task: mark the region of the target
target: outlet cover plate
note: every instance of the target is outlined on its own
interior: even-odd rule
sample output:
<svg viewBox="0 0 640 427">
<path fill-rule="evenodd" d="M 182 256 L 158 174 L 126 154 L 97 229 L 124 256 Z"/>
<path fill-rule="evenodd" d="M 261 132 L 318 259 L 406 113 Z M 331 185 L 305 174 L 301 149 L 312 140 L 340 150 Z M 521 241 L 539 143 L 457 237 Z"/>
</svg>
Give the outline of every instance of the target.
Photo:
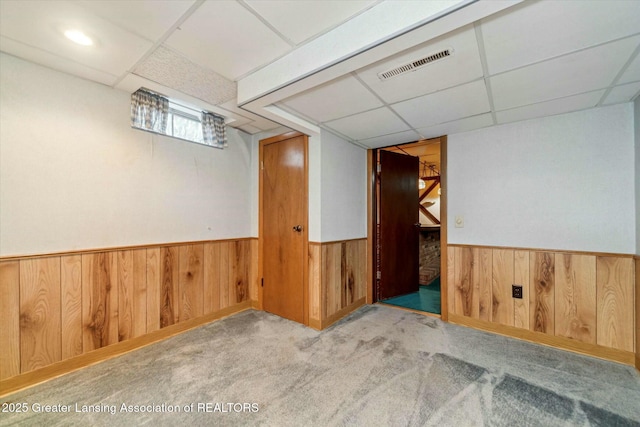
<svg viewBox="0 0 640 427">
<path fill-rule="evenodd" d="M 512 284 L 512 297 L 518 299 L 522 299 L 523 297 L 523 286 L 521 285 Z"/>
</svg>

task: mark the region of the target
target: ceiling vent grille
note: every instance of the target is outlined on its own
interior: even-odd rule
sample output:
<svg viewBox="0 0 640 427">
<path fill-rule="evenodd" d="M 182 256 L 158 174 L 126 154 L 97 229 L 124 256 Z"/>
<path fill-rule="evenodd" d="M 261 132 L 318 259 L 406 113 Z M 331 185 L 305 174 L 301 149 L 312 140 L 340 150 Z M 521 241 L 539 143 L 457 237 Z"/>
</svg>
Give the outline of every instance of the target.
<svg viewBox="0 0 640 427">
<path fill-rule="evenodd" d="M 454 50 L 449 48 L 420 59 L 411 62 L 394 68 L 392 69 L 378 74 L 379 79 L 383 81 L 409 72 L 414 71 L 420 68 L 451 56 Z"/>
</svg>

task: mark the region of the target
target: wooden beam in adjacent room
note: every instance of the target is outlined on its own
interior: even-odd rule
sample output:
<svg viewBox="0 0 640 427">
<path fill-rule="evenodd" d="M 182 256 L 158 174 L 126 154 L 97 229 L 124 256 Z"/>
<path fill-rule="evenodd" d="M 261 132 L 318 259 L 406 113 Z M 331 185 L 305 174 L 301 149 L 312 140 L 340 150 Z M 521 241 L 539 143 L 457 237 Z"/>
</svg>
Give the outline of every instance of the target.
<svg viewBox="0 0 640 427">
<path fill-rule="evenodd" d="M 419 204 L 420 211 L 429 219 L 436 224 L 440 225 L 440 221 L 423 206 Z"/>
<path fill-rule="evenodd" d="M 438 181 L 435 181 L 421 194 L 419 198 L 419 202 L 420 202 L 436 187 L 439 183 L 439 178 Z"/>
</svg>

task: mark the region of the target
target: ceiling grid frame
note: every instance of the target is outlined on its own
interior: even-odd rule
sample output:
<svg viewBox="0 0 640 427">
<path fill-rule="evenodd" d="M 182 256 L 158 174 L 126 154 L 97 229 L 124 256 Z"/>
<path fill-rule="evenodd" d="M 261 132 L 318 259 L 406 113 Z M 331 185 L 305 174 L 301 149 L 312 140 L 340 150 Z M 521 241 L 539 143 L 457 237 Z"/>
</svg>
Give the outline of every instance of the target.
<svg viewBox="0 0 640 427">
<path fill-rule="evenodd" d="M 613 89 L 617 84 L 621 78 L 626 72 L 629 67 L 633 62 L 640 52 L 640 41 L 638 45 L 625 64 L 620 70 L 609 87 L 607 89 L 598 103 L 597 106 L 602 106 L 604 102 Z M 636 97 L 634 96 L 632 100 Z"/>
<path fill-rule="evenodd" d="M 502 123 L 507 117 L 521 120 L 631 101 L 639 97 L 640 42 L 623 41 L 640 35 L 640 1 L 624 0 L 608 4 L 601 2 L 560 3 L 547 0 L 502 2 L 479 0 L 442 1 L 444 8 L 439 9 L 428 2 L 407 2 L 403 4 L 393 0 L 363 0 L 334 12 L 330 10 L 312 30 L 301 26 L 288 31 L 281 11 L 291 10 L 293 17 L 304 17 L 305 11 L 330 9 L 305 0 L 287 10 L 286 1 L 256 2 L 252 0 L 229 0 L 226 4 L 236 4 L 229 12 L 245 18 L 237 21 L 217 19 L 229 24 L 222 34 L 232 31 L 234 22 L 260 26 L 264 30 L 247 32 L 254 44 L 263 42 L 255 36 L 268 30 L 268 40 L 277 38 L 286 51 L 274 56 L 274 49 L 243 74 L 234 77 L 238 86 L 254 82 L 270 73 L 277 78 L 277 65 L 303 58 L 305 50 L 324 49 L 339 41 L 342 47 L 350 42 L 349 32 L 376 34 L 362 49 L 351 50 L 336 62 L 328 62 L 313 68 L 313 72 L 280 79 L 286 84 L 272 86 L 259 97 L 246 97 L 241 108 L 236 100 L 213 105 L 202 99 L 181 92 L 179 88 L 164 88 L 156 81 L 154 89 L 177 99 L 226 116 L 229 125 L 254 133 L 282 126 L 312 134 L 322 129 L 359 146 L 371 147 L 384 140 L 432 136 L 431 132 L 454 133 Z M 109 1 L 97 0 L 95 7 L 87 1 L 34 0 L 35 7 L 26 7 L 24 2 L 3 0 L 0 5 L 0 51 L 121 90 L 135 91 L 134 85 L 155 84 L 151 80 L 135 75 L 135 70 L 162 47 L 196 64 L 187 53 L 166 42 L 187 23 L 192 22 L 191 31 L 207 32 L 207 14 L 228 9 L 213 7 L 215 0 L 194 0 L 159 11 L 153 0 L 137 0 L 129 17 L 118 14 L 130 6 L 109 6 Z M 475 47 L 469 45 L 470 37 L 463 37 L 453 46 L 454 55 L 408 74 L 419 85 L 421 79 L 433 79 L 423 85 L 420 93 L 388 100 L 360 74 L 361 70 L 422 46 L 440 48 L 438 42 L 466 31 L 465 26 L 472 29 Z M 36 25 L 61 16 L 56 1 L 78 17 L 103 24 L 96 36 L 105 43 L 97 47 L 95 60 L 78 50 L 78 57 L 67 46 L 62 50 L 51 49 L 59 36 L 48 30 L 48 40 L 41 37 L 46 32 Z M 304 101 L 308 90 L 331 84 L 345 75 L 353 79 L 348 85 L 357 85 L 373 97 L 380 106 L 361 109 L 368 104 L 343 97 L 340 115 L 327 119 L 287 104 L 287 100 L 294 95 Z M 432 110 L 441 121 L 410 119 L 395 109 L 396 104 L 452 90 L 476 81 L 476 71 L 486 90 L 487 112 L 465 108 L 459 94 L 440 106 L 447 114 Z M 331 127 L 331 122 L 357 120 L 359 115 L 383 108 L 390 126 L 375 126 L 382 134 L 341 132 Z M 577 84 L 568 80 L 571 61 L 587 66 L 596 65 L 596 75 L 586 70 L 575 69 Z M 439 67 L 438 63 L 454 60 L 460 54 L 472 56 L 458 57 L 456 64 L 472 64 L 475 71 L 464 74 L 464 67 Z M 505 83 L 524 87 L 521 97 L 505 96 Z M 457 76 L 446 83 L 434 84 L 441 72 Z M 100 49 L 113 47 L 124 40 L 131 40 L 130 45 L 118 45 L 123 54 Z M 601 53 L 613 62 L 609 65 L 598 65 L 596 55 Z M 540 78 L 534 78 L 535 89 L 524 80 L 537 72 L 545 74 Z M 533 67 L 498 83 L 495 78 L 522 70 Z M 405 130 L 385 134 L 395 121 Z M 207 69 L 224 76 L 209 57 Z M 213 51 L 204 45 L 197 48 L 201 58 Z M 573 19 L 567 22 L 556 11 L 570 12 Z M 402 24 L 395 29 L 375 19 Z M 148 14 L 157 17 L 156 21 L 141 22 Z M 221 51 L 226 52 L 243 43 L 232 43 Z M 231 52 L 234 61 L 247 53 Z M 399 13 L 400 9 L 414 11 L 416 16 Z M 115 60 L 104 62 L 106 54 L 114 55 Z M 432 98 L 442 103 L 446 94 Z M 560 83 L 552 84 L 559 70 Z M 215 38 L 203 37 L 206 42 L 215 43 Z M 530 52 L 525 46 L 541 46 Z M 615 53 L 605 53 L 612 45 Z M 516 52 L 515 60 L 507 52 Z M 330 8 L 343 4 L 335 1 Z M 238 38 L 247 35 L 235 32 Z"/>
<path fill-rule="evenodd" d="M 481 26 L 479 22 L 475 22 L 474 25 L 474 29 L 478 46 L 478 49 L 482 66 L 484 80 L 488 96 L 489 105 L 490 107 L 493 124 L 495 125 L 499 122 L 497 122 L 495 106 L 493 98 L 493 92 L 491 86 L 491 82 L 489 76 L 486 54 L 484 46 L 484 41 Z"/>
<path fill-rule="evenodd" d="M 159 48 L 186 20 L 190 18 L 193 13 L 201 7 L 205 0 L 196 0 L 192 6 L 184 13 L 180 17 L 159 39 L 155 41 L 151 48 L 142 56 L 138 60 L 135 64 L 134 64 L 126 71 L 113 83 L 112 88 L 118 86 L 126 76 L 130 74 Z"/>
<path fill-rule="evenodd" d="M 255 10 L 248 5 L 244 0 L 236 0 L 236 2 L 242 6 L 259 20 L 272 31 L 276 34 L 292 48 L 296 48 L 296 44 L 282 33 L 266 19 Z"/>
<path fill-rule="evenodd" d="M 357 80 L 370 92 L 381 102 L 383 103 L 383 106 L 389 110 L 408 126 L 408 128 L 415 131 L 415 129 L 400 115 L 381 97 L 374 91 L 359 77 L 355 71 L 350 74 Z M 422 137 L 419 133 L 417 134 Z"/>
</svg>

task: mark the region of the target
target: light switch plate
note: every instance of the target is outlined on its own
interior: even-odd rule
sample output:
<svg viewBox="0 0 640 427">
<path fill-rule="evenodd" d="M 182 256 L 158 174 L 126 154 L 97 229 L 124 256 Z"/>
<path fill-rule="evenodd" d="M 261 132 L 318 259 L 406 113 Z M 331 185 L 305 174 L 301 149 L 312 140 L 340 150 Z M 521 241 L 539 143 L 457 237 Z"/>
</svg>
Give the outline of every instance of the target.
<svg viewBox="0 0 640 427">
<path fill-rule="evenodd" d="M 464 217 L 462 216 L 455 216 L 454 225 L 455 223 L 455 228 L 464 228 Z"/>
</svg>

